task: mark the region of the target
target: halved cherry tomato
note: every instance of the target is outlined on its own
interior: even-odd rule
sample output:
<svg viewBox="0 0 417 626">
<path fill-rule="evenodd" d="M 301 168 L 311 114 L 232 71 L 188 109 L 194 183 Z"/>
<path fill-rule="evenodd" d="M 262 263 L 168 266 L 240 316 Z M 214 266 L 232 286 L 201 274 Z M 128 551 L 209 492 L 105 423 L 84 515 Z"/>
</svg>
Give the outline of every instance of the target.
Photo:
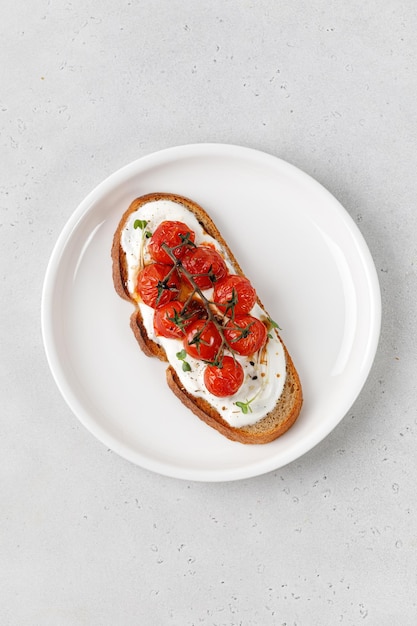
<svg viewBox="0 0 417 626">
<path fill-rule="evenodd" d="M 159 263 L 153 263 L 144 267 L 139 274 L 137 280 L 137 290 L 144 303 L 154 308 L 172 300 L 176 299 L 179 291 L 180 280 L 176 270 L 171 266 Z"/>
<path fill-rule="evenodd" d="M 232 320 L 228 321 L 224 329 L 224 336 L 232 350 L 243 356 L 248 356 L 260 350 L 267 340 L 267 330 L 264 324 L 259 319 L 247 314 L 237 316 Z"/>
<path fill-rule="evenodd" d="M 227 315 L 231 317 L 242 314 L 249 313 L 256 301 L 256 292 L 249 280 L 245 277 L 238 275 L 228 275 L 215 284 L 214 288 L 213 301 L 217 304 L 219 309 Z"/>
<path fill-rule="evenodd" d="M 203 319 L 199 319 L 191 324 L 187 329 L 185 338 L 183 342 L 184 348 L 189 355 L 195 358 L 210 362 L 215 360 L 218 354 L 222 341 L 221 337 L 214 323 Z"/>
<path fill-rule="evenodd" d="M 156 335 L 162 336 L 168 338 L 182 338 L 184 335 L 183 329 L 184 327 L 181 315 L 183 308 L 183 304 L 176 300 L 157 306 L 154 313 L 153 324 Z"/>
<path fill-rule="evenodd" d="M 242 384 L 244 379 L 244 370 L 240 363 L 230 356 L 224 356 L 222 362 L 221 366 L 209 365 L 205 368 L 204 375 L 204 382 L 207 389 L 210 393 L 218 397 L 225 397 L 233 395 L 238 391 Z"/>
<path fill-rule="evenodd" d="M 172 252 L 177 259 L 182 258 L 185 252 L 188 247 L 186 241 L 194 242 L 195 234 L 186 224 L 178 221 L 163 221 L 158 226 L 151 237 L 148 244 L 148 250 L 152 258 L 158 262 L 168 264 L 173 264 L 173 260 L 162 247 L 162 244 L 165 244 L 172 249 Z"/>
<path fill-rule="evenodd" d="M 192 276 L 197 286 L 201 289 L 208 289 L 212 287 L 214 283 L 226 276 L 228 271 L 224 260 L 220 254 L 213 248 L 206 246 L 200 246 L 186 251 L 182 259 L 182 265 Z"/>
</svg>

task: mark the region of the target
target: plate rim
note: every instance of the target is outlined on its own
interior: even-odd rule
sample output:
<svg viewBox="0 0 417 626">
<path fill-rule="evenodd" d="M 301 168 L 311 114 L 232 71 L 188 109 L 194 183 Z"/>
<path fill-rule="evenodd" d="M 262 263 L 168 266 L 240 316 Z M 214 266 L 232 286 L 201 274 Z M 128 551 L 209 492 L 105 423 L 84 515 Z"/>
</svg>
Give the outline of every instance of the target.
<svg viewBox="0 0 417 626">
<path fill-rule="evenodd" d="M 44 349 L 52 376 L 66 404 L 87 430 L 101 442 L 123 458 L 145 469 L 170 477 L 200 482 L 221 482 L 245 479 L 261 475 L 282 468 L 302 457 L 326 438 L 343 419 L 360 394 L 367 380 L 376 356 L 380 337 L 382 308 L 380 287 L 375 265 L 367 243 L 357 224 L 335 196 L 318 181 L 303 170 L 279 157 L 255 148 L 226 143 L 207 143 L 201 142 L 168 147 L 142 156 L 124 165 L 106 177 L 87 194 L 70 215 L 60 232 L 50 255 L 43 282 L 41 300 L 41 331 Z M 139 452 L 135 452 L 124 443 L 117 440 L 98 423 L 85 418 L 88 413 L 74 395 L 66 380 L 61 378 L 58 372 L 62 370 L 50 328 L 53 316 L 51 305 L 59 269 L 59 261 L 78 224 L 94 205 L 95 201 L 110 191 L 116 182 L 120 186 L 133 174 L 139 175 L 141 169 L 150 169 L 154 166 L 173 159 L 178 160 L 197 152 L 199 157 L 220 152 L 229 157 L 248 157 L 274 164 L 304 180 L 328 197 L 360 249 L 361 269 L 366 271 L 367 282 L 372 290 L 370 300 L 374 309 L 370 315 L 373 331 L 366 358 L 362 360 L 362 376 L 350 398 L 348 407 L 344 409 L 322 429 L 317 428 L 299 452 L 298 447 L 282 462 L 277 462 L 273 455 L 262 460 L 226 470 L 185 468 L 150 459 Z"/>
</svg>

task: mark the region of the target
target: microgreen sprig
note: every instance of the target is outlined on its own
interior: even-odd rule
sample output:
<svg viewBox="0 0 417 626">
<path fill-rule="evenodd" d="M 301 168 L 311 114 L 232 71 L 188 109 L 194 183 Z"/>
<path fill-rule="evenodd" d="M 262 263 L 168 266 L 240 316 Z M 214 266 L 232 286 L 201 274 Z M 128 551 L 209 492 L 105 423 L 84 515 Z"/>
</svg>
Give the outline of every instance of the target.
<svg viewBox="0 0 417 626">
<path fill-rule="evenodd" d="M 238 401 L 234 403 L 236 406 L 240 408 L 243 414 L 247 414 L 248 412 L 252 412 L 252 409 L 250 405 L 251 400 L 250 400 L 246 402 L 246 403 Z"/>
<path fill-rule="evenodd" d="M 176 357 L 181 361 L 182 361 L 182 367 L 183 371 L 191 371 L 191 367 L 189 363 L 185 360 L 187 356 L 187 354 L 185 350 L 184 349 L 176 353 Z"/>
<path fill-rule="evenodd" d="M 139 261 L 139 265 L 140 269 L 144 266 L 143 247 L 143 243 L 144 239 L 149 239 L 152 235 L 152 234 L 149 230 L 145 230 L 148 223 L 148 222 L 149 221 L 145 220 L 136 219 L 133 224 L 133 227 L 135 230 L 140 229 L 142 232 L 142 240 L 141 253 Z"/>
<path fill-rule="evenodd" d="M 279 326 L 275 321 L 268 317 L 267 319 L 267 323 L 268 323 L 270 329 L 275 329 L 282 330 Z M 272 333 L 270 330 L 267 334 L 268 338 L 272 339 L 273 337 Z"/>
<path fill-rule="evenodd" d="M 147 227 L 148 221 L 146 220 L 142 220 L 136 219 L 133 225 L 134 229 L 136 229 L 140 228 L 143 232 L 144 237 L 148 238 L 152 236 L 152 234 L 149 230 L 145 230 L 146 225 Z"/>
<path fill-rule="evenodd" d="M 238 401 L 234 403 L 236 406 L 240 408 L 243 414 L 247 414 L 253 412 L 251 405 L 251 404 L 257 397 L 260 393 L 262 389 L 263 385 L 262 385 L 254 396 L 245 402 Z"/>
<path fill-rule="evenodd" d="M 279 330 L 283 330 L 279 326 L 275 321 L 268 317 L 267 320 L 271 328 L 275 328 Z"/>
</svg>

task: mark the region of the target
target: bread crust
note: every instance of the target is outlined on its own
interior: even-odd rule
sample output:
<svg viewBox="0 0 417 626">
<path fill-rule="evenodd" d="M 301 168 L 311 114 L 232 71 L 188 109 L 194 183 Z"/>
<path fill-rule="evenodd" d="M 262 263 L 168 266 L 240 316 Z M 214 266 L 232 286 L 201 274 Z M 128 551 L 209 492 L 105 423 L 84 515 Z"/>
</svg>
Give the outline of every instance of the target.
<svg viewBox="0 0 417 626">
<path fill-rule="evenodd" d="M 237 428 L 230 426 L 212 406 L 204 399 L 193 396 L 184 387 L 172 366 L 168 365 L 166 372 L 167 384 L 180 401 L 204 422 L 231 440 L 246 444 L 264 444 L 272 441 L 286 432 L 295 422 L 300 412 L 303 401 L 302 389 L 299 376 L 287 349 L 278 333 L 277 333 L 285 351 L 286 361 L 286 379 L 283 391 L 274 409 L 263 418 L 254 424 Z M 129 301 L 134 305 L 135 309 L 130 318 L 130 326 L 141 349 L 148 357 L 156 357 L 162 361 L 168 361 L 165 351 L 161 346 L 148 337 L 138 303 L 131 297 L 127 288 L 127 272 L 125 254 L 120 244 L 121 234 L 129 215 L 146 203 L 159 200 L 169 200 L 183 205 L 194 214 L 205 231 L 219 242 L 229 257 L 236 274 L 245 276 L 232 252 L 211 218 L 202 207 L 188 198 L 174 194 L 160 192 L 145 195 L 135 199 L 124 213 L 115 232 L 111 251 L 113 280 L 115 290 L 120 297 Z M 257 302 L 261 308 L 265 309 L 258 296 Z"/>
</svg>

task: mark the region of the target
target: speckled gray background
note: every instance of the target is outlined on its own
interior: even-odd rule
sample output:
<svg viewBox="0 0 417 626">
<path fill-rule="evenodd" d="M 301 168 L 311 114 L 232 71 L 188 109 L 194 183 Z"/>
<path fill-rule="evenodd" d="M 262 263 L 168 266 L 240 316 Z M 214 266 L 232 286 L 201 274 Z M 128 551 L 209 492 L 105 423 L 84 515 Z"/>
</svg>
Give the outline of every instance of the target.
<svg viewBox="0 0 417 626">
<path fill-rule="evenodd" d="M 377 2 L 284 0 L 144 1 L 76 0 L 65 2 L 4 0 L 0 9 L 0 143 L 1 285 L 0 622 L 2 626 L 116 626 L 328 626 L 341 625 L 413 626 L 417 623 L 416 356 L 417 298 L 416 269 L 417 123 L 417 22 L 415 0 Z M 54 384 L 45 359 L 40 332 L 40 295 L 47 261 L 60 230 L 83 197 L 110 173 L 136 158 L 168 146 L 207 141 L 226 142 L 257 148 L 284 158 L 319 180 L 341 201 L 364 234 L 376 263 L 383 299 L 382 335 L 375 363 L 361 396 L 335 431 L 319 446 L 292 465 L 259 478 L 224 484 L 189 483 L 152 474 L 121 459 L 95 440 L 69 411 Z"/>
</svg>

